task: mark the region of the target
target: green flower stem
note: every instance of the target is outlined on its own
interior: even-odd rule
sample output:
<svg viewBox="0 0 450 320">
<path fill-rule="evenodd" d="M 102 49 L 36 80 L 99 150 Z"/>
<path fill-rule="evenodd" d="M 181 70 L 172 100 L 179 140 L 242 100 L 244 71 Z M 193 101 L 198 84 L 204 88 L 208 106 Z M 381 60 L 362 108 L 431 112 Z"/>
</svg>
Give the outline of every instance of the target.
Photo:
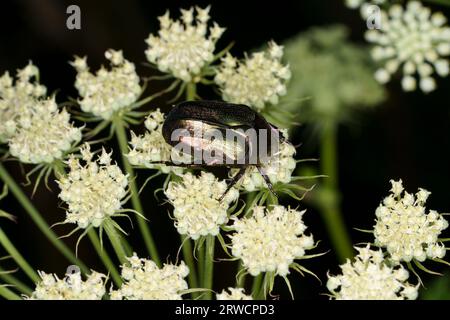
<svg viewBox="0 0 450 320">
<path fill-rule="evenodd" d="M 261 272 L 260 274 L 254 277 L 253 276 L 253 280 L 252 289 L 251 290 L 253 299 L 259 299 L 260 290 L 261 292 L 262 290 L 261 286 L 263 283 L 263 275 Z"/>
<path fill-rule="evenodd" d="M 110 218 L 104 220 L 103 225 L 105 231 L 108 237 L 109 238 L 114 250 L 115 251 L 120 263 L 124 264 L 127 262 L 125 249 L 121 241 L 121 238 L 112 222 Z"/>
<path fill-rule="evenodd" d="M 33 290 L 25 284 L 12 275 L 11 273 L 4 269 L 0 267 L 0 277 L 4 282 L 13 286 L 17 289 L 22 293 L 28 296 L 32 295 Z"/>
<path fill-rule="evenodd" d="M 195 100 L 196 96 L 196 83 L 190 82 L 186 84 L 186 100 L 189 101 Z"/>
<path fill-rule="evenodd" d="M 102 246 L 97 234 L 94 229 L 91 228 L 88 232 L 88 235 L 98 255 L 107 269 L 111 276 L 115 284 L 120 287 L 122 283 L 122 279 L 116 267 L 112 261 L 110 257 L 106 251 Z"/>
<path fill-rule="evenodd" d="M 126 172 L 129 176 L 129 183 L 131 195 L 131 199 L 132 205 L 135 210 L 141 214 L 144 214 L 143 208 L 139 198 L 138 190 L 135 179 L 135 174 L 133 169 L 126 156 L 128 152 L 128 144 L 127 135 L 125 129 L 125 125 L 122 119 L 118 116 L 113 118 L 113 123 L 115 130 L 116 136 L 118 141 L 122 156 L 123 164 Z M 151 258 L 160 268 L 161 264 L 157 249 L 155 244 L 151 233 L 147 223 L 143 217 L 136 215 L 137 221 L 146 246 Z"/>
<path fill-rule="evenodd" d="M 42 217 L 41 215 L 34 206 L 15 181 L 9 174 L 3 165 L 0 162 L 0 178 L 8 187 L 25 210 L 41 231 L 54 246 L 72 263 L 80 267 L 83 272 L 87 274 L 90 273 L 89 270 L 84 263 L 77 259 L 73 252 L 64 244 L 50 228 L 50 227 Z"/>
<path fill-rule="evenodd" d="M 0 229 L 0 243 L 14 260 L 18 265 L 27 275 L 31 280 L 35 283 L 40 281 L 40 278 L 36 271 L 32 268 L 15 247 L 11 242 L 7 236 L 3 231 L 1 227 Z"/>
<path fill-rule="evenodd" d="M 337 151 L 337 124 L 330 122 L 325 124 L 322 130 L 321 149 L 321 167 L 322 173 L 328 176 L 324 181 L 322 187 L 322 194 L 323 198 L 319 201 L 320 210 L 333 246 L 340 262 L 344 262 L 346 258 L 349 258 L 353 256 L 352 244 L 347 230 L 346 229 L 339 206 L 338 166 Z"/>
<path fill-rule="evenodd" d="M 181 235 L 182 248 L 184 259 L 190 271 L 188 275 L 189 287 L 192 288 L 198 288 L 197 273 L 195 266 L 193 255 L 193 251 L 191 241 L 192 240 L 183 235 Z M 199 295 L 196 293 L 191 293 L 192 297 L 193 298 L 195 298 Z"/>
<path fill-rule="evenodd" d="M 198 278 L 200 288 L 204 288 L 204 278 L 203 273 L 204 275 L 204 270 L 205 262 L 204 264 L 205 258 L 205 245 L 203 242 L 202 246 L 198 247 L 197 251 L 198 263 L 198 270 L 199 280 Z"/>
<path fill-rule="evenodd" d="M 203 287 L 207 289 L 212 289 L 213 277 L 214 252 L 215 241 L 215 237 L 209 234 L 206 238 L 205 256 L 204 263 L 205 263 L 204 268 L 204 276 Z M 207 300 L 211 300 L 212 298 L 212 292 L 208 290 L 205 294 L 204 299 Z"/>
<path fill-rule="evenodd" d="M 8 300 L 22 300 L 20 296 L 15 293 L 4 286 L 0 286 L 0 296 Z"/>
</svg>

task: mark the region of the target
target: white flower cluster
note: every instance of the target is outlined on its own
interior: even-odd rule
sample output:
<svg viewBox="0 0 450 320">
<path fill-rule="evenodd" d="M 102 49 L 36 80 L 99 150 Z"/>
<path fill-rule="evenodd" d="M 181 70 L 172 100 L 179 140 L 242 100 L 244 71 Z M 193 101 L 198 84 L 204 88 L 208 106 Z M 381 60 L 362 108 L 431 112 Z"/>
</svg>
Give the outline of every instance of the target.
<svg viewBox="0 0 450 320">
<path fill-rule="evenodd" d="M 196 81 L 195 76 L 199 74 L 204 66 L 213 61 L 214 57 L 215 44 L 221 36 L 225 29 L 214 22 L 213 26 L 209 28 L 209 34 L 207 37 L 208 29 L 209 14 L 210 6 L 204 9 L 196 7 L 196 15 L 194 18 L 194 8 L 192 7 L 188 10 L 181 9 L 181 21 L 175 21 L 170 18 L 168 10 L 164 15 L 159 17 L 160 25 L 160 29 L 157 36 L 150 34 L 146 41 L 149 46 L 145 53 L 148 61 L 156 65 L 160 71 L 170 73 L 175 77 L 187 82 Z"/>
<path fill-rule="evenodd" d="M 39 274 L 42 280 L 36 285 L 36 288 L 29 299 L 34 300 L 101 300 L 106 292 L 105 288 L 106 276 L 100 273 L 94 272 L 87 276 L 86 281 L 83 281 L 79 272 L 70 274 L 67 274 L 65 278 L 59 279 L 55 274 L 47 274 L 40 271 Z"/>
<path fill-rule="evenodd" d="M 267 165 L 263 165 L 262 169 L 268 176 L 272 184 L 281 183 L 285 184 L 290 183 L 294 169 L 296 168 L 296 160 L 293 158 L 296 152 L 295 147 L 288 142 L 280 144 L 279 152 L 270 159 Z M 253 167 L 247 171 L 240 181 L 240 187 L 249 192 L 262 189 L 267 188 L 266 183 L 257 168 Z M 238 171 L 233 169 L 230 173 L 231 175 L 235 175 Z"/>
<path fill-rule="evenodd" d="M 202 171 L 200 176 L 195 176 L 191 173 L 182 174 L 180 182 L 171 181 L 165 191 L 166 195 L 174 207 L 175 226 L 180 234 L 185 234 L 195 240 L 201 236 L 212 235 L 217 235 L 220 230 L 220 226 L 228 222 L 228 217 L 227 211 L 231 203 L 237 200 L 239 196 L 238 191 L 234 188 L 230 189 L 222 201 L 218 201 L 228 187 L 225 181 L 219 181 L 213 174 Z"/>
<path fill-rule="evenodd" d="M 427 259 L 443 258 L 446 254 L 446 250 L 444 245 L 438 241 L 438 237 L 442 231 L 448 227 L 448 222 L 444 219 L 442 215 L 433 210 L 426 213 L 425 203 L 430 193 L 423 189 L 419 189 L 415 196 L 403 190 L 402 181 L 395 181 L 391 180 L 392 187 L 390 195 L 384 199 L 382 204 L 376 209 L 376 223 L 374 227 L 375 244 L 381 247 L 385 247 L 390 255 L 391 259 L 398 262 L 403 261 L 409 262 L 413 259 L 423 261 Z"/>
<path fill-rule="evenodd" d="M 39 76 L 39 69 L 30 62 L 25 68 L 18 70 L 15 83 L 9 73 L 5 72 L 0 78 L 0 143 L 6 142 L 14 133 L 16 129 L 16 122 L 18 117 L 28 112 L 32 109 L 38 99 L 45 96 L 47 90 L 45 86 L 41 85 L 38 80 Z"/>
<path fill-rule="evenodd" d="M 267 103 L 277 104 L 280 96 L 286 95 L 286 82 L 292 76 L 288 65 L 283 65 L 281 61 L 283 54 L 283 47 L 278 45 L 274 42 L 270 42 L 268 50 L 254 53 L 250 57 L 246 57 L 243 61 L 239 61 L 229 54 L 224 57 L 215 77 L 215 81 L 221 90 L 223 99 L 228 102 L 244 104 L 259 110 L 263 109 Z"/>
<path fill-rule="evenodd" d="M 65 223 L 75 223 L 81 228 L 86 228 L 90 226 L 98 227 L 102 224 L 103 220 L 114 215 L 114 214 L 123 207 L 121 202 L 127 194 L 127 189 L 128 181 L 127 176 L 123 174 L 119 166 L 111 163 L 111 154 L 109 154 L 103 149 L 101 154 L 95 162 L 93 159 L 93 155 L 90 150 L 88 144 L 81 149 L 82 160 L 86 163 L 83 165 L 79 159 L 72 155 L 67 161 L 70 171 L 66 177 L 62 177 L 58 182 L 61 191 L 59 197 L 68 204 Z"/>
<path fill-rule="evenodd" d="M 75 60 L 71 64 L 77 71 L 75 86 L 82 98 L 79 102 L 81 109 L 85 112 L 91 113 L 104 119 L 109 120 L 115 112 L 131 105 L 138 99 L 142 89 L 139 83 L 139 78 L 135 70 L 135 65 L 124 58 L 122 51 L 116 51 L 111 49 L 106 51 L 105 56 L 110 62 L 111 69 L 109 70 L 102 66 L 94 75 L 89 70 L 86 58 L 75 57 Z"/>
<path fill-rule="evenodd" d="M 450 55 L 450 29 L 446 24 L 447 20 L 443 14 L 439 12 L 432 14 L 429 8 L 425 7 L 418 1 L 410 1 L 405 8 L 397 4 L 391 6 L 388 13 L 381 11 L 381 30 L 374 29 L 366 31 L 366 40 L 375 45 L 372 51 L 373 60 L 384 62 L 384 66 L 376 71 L 375 78 L 381 83 L 386 83 L 397 70 L 401 68 L 403 73 L 402 86 L 405 91 L 414 91 L 417 86 L 416 73 L 419 77 L 419 88 L 424 92 L 431 92 L 437 87 L 433 75 L 434 71 L 443 78 L 449 74 L 449 63 L 446 56 Z"/>
<path fill-rule="evenodd" d="M 21 162 L 37 164 L 42 163 L 50 163 L 57 159 L 62 159 L 64 152 L 68 151 L 74 143 L 80 141 L 82 137 L 81 129 L 73 126 L 70 122 L 70 115 L 65 109 L 59 111 L 54 97 L 43 100 L 36 100 L 29 111 L 17 117 L 15 134 L 9 140 L 9 148 L 12 155 L 18 158 Z"/>
<path fill-rule="evenodd" d="M 332 276 L 328 275 L 327 287 L 332 294 L 333 298 L 340 300 L 393 300 L 416 299 L 418 295 L 418 286 L 413 286 L 407 282 L 409 275 L 408 271 L 401 265 L 389 266 L 385 261 L 381 250 L 375 251 L 368 246 L 364 248 L 355 248 L 359 253 L 355 258 L 353 264 L 349 259 L 345 264 L 341 265 L 342 274 L 337 276 Z"/>
<path fill-rule="evenodd" d="M 235 220 L 233 226 L 235 233 L 231 235 L 233 256 L 241 259 L 244 267 L 248 270 L 251 275 L 255 276 L 262 272 L 273 272 L 278 275 L 284 276 L 289 274 L 289 268 L 295 259 L 301 258 L 305 255 L 305 251 L 314 247 L 314 242 L 312 234 L 308 236 L 304 234 L 306 227 L 303 222 L 302 217 L 305 211 L 299 211 L 278 205 L 269 210 L 264 207 L 255 207 L 251 217 Z"/>
<path fill-rule="evenodd" d="M 362 7 L 366 5 L 380 5 L 385 3 L 387 1 L 385 0 L 345 0 L 345 4 L 348 8 L 352 9 L 356 9 Z"/>
<path fill-rule="evenodd" d="M 184 279 L 189 273 L 189 269 L 183 262 L 178 266 L 170 264 L 165 264 L 160 270 L 153 261 L 140 258 L 134 252 L 134 256 L 128 257 L 128 264 L 122 265 L 122 278 L 125 280 L 120 289 L 111 292 L 111 299 L 114 300 L 182 300 L 182 291 L 188 289 L 188 284 Z"/>
<path fill-rule="evenodd" d="M 230 287 L 229 289 L 228 287 L 228 293 L 225 289 L 221 291 L 223 292 L 217 294 L 216 296 L 217 300 L 253 300 L 252 296 L 250 295 L 246 295 L 243 288 L 234 288 Z"/>
</svg>

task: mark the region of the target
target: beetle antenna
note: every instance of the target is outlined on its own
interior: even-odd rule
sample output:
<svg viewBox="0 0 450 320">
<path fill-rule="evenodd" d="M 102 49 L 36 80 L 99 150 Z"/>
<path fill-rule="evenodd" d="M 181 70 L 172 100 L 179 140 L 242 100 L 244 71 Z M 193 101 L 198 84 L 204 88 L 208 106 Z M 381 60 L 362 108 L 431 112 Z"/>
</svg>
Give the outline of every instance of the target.
<svg viewBox="0 0 450 320">
<path fill-rule="evenodd" d="M 279 198 L 278 194 L 275 191 L 269 177 L 267 175 L 263 170 L 261 167 L 257 166 L 257 168 L 259 172 L 265 181 L 267 185 L 269 190 L 272 194 L 278 198 Z"/>
<path fill-rule="evenodd" d="M 232 176 L 231 180 L 228 185 L 226 190 L 219 199 L 219 202 L 221 202 L 229 191 L 242 177 L 245 173 L 246 172 L 246 168 L 244 167 L 245 168 L 241 168 L 237 174 L 233 177 Z"/>
</svg>

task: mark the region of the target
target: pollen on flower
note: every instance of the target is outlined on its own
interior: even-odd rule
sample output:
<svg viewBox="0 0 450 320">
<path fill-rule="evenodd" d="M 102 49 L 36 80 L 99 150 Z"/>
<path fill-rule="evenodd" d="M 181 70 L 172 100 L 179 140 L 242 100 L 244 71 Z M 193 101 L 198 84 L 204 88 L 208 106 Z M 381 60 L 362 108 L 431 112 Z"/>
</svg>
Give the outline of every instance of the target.
<svg viewBox="0 0 450 320">
<path fill-rule="evenodd" d="M 196 15 L 193 7 L 187 10 L 181 9 L 181 20 L 171 20 L 168 10 L 164 15 L 159 17 L 160 25 L 160 29 L 157 36 L 150 34 L 146 41 L 148 48 L 145 52 L 148 61 L 156 65 L 160 71 L 172 74 L 175 77 L 187 82 L 193 81 L 193 78 L 200 73 L 202 68 L 213 61 L 216 42 L 221 36 L 225 29 L 214 22 L 213 26 L 209 27 L 209 35 L 208 32 L 208 23 L 210 19 L 209 13 L 210 7 L 204 9 L 197 7 L 195 9 Z"/>
<path fill-rule="evenodd" d="M 119 210 L 122 208 L 122 201 L 127 195 L 128 178 L 122 172 L 119 166 L 111 163 L 111 154 L 109 154 L 103 149 L 97 160 L 94 160 L 88 145 L 85 145 L 81 150 L 82 159 L 78 159 L 72 154 L 66 162 L 69 167 L 70 171 L 66 177 L 62 177 L 58 182 L 61 191 L 59 197 L 68 204 L 65 222 L 70 223 L 75 223 L 81 228 L 86 228 L 90 226 L 98 227 L 102 224 L 103 220 L 114 215 Z"/>
<path fill-rule="evenodd" d="M 283 276 L 289 274 L 289 268 L 295 259 L 302 258 L 305 254 L 305 250 L 312 249 L 314 245 L 313 235 L 304 235 L 306 228 L 302 218 L 305 211 L 298 211 L 294 209 L 284 207 L 279 204 L 269 210 L 264 207 L 255 207 L 251 217 L 240 219 L 235 219 L 232 227 L 236 231 L 231 235 L 232 247 L 232 255 L 242 260 L 243 265 L 251 275 L 255 276 L 263 272 L 272 272 L 278 275 Z"/>
<path fill-rule="evenodd" d="M 333 276 L 328 275 L 327 288 L 331 293 L 333 298 L 339 300 L 393 300 L 416 299 L 418 295 L 418 286 L 413 286 L 407 282 L 409 275 L 408 271 L 401 265 L 390 266 L 385 260 L 382 251 L 371 250 L 369 244 L 367 247 L 359 248 L 355 248 L 359 253 L 355 258 L 353 262 L 349 260 L 341 266 L 342 275 Z"/>
<path fill-rule="evenodd" d="M 417 78 L 419 78 L 418 85 L 423 92 L 431 92 L 437 87 L 433 75 L 434 71 L 443 78 L 449 74 L 449 63 L 447 57 L 450 53 L 450 29 L 446 24 L 446 17 L 441 12 L 431 13 L 430 9 L 423 6 L 419 1 L 410 1 L 405 8 L 397 4 L 391 6 L 388 12 L 381 11 L 381 26 L 379 30 L 374 29 L 366 31 L 366 40 L 375 45 L 372 51 L 372 56 L 374 60 L 382 62 L 384 66 L 375 73 L 375 78 L 382 83 L 386 83 L 397 70 L 402 69 L 403 76 L 402 81 L 402 86 L 405 91 L 414 91 L 417 86 Z"/>
<path fill-rule="evenodd" d="M 18 116 L 16 122 L 16 129 L 14 134 L 9 140 L 10 153 L 24 163 L 31 163 L 35 164 L 44 163 L 50 163 L 57 159 L 61 159 L 65 152 L 69 151 L 73 144 L 81 140 L 82 136 L 80 128 L 76 128 L 70 122 L 70 114 L 64 109 L 59 111 L 54 97 L 43 100 L 36 100 L 29 111 Z"/>
<path fill-rule="evenodd" d="M 171 181 L 165 191 L 166 196 L 174 207 L 175 226 L 180 234 L 187 235 L 193 239 L 197 239 L 201 236 L 216 235 L 220 232 L 220 226 L 228 222 L 228 215 L 227 211 L 231 203 L 237 200 L 239 196 L 238 191 L 234 188 L 230 189 L 222 201 L 219 200 L 227 189 L 227 185 L 225 181 L 219 181 L 212 173 L 202 172 L 200 176 L 195 176 L 190 173 L 183 174 L 180 182 Z"/>
<path fill-rule="evenodd" d="M 448 227 L 448 223 L 441 214 L 433 210 L 426 213 L 425 203 L 430 193 L 422 188 L 414 195 L 404 191 L 401 181 L 395 181 L 391 180 L 392 187 L 390 196 L 386 197 L 376 210 L 376 223 L 374 227 L 375 244 L 386 248 L 392 260 L 399 262 L 404 261 L 408 262 L 415 258 L 418 261 L 423 261 L 427 259 L 443 258 L 446 253 L 445 246 L 439 242 L 438 237 L 442 231 Z"/>
<path fill-rule="evenodd" d="M 229 54 L 224 57 L 215 77 L 215 81 L 220 88 L 224 100 L 230 102 L 248 105 L 258 110 L 262 109 L 268 104 L 277 104 L 280 96 L 286 95 L 286 82 L 292 76 L 288 65 L 283 65 L 281 61 L 283 54 L 283 47 L 278 45 L 274 42 L 270 42 L 267 50 L 259 52 L 253 53 L 250 57 L 246 57 L 243 61 L 239 61 Z"/>
<path fill-rule="evenodd" d="M 16 80 L 14 81 L 7 71 L 0 78 L 0 123 L 2 124 L 0 127 L 0 143 L 6 142 L 14 133 L 16 129 L 18 117 L 32 111 L 37 99 L 45 96 L 47 88 L 39 83 L 39 71 L 37 67 L 30 62 L 26 67 L 17 71 Z"/>
<path fill-rule="evenodd" d="M 122 275 L 124 282 L 118 290 L 114 290 L 110 292 L 111 300 L 182 300 L 182 291 L 188 289 L 188 284 L 184 279 L 189 273 L 189 268 L 185 265 L 183 261 L 178 266 L 171 264 L 164 264 L 163 268 L 158 268 L 156 264 L 151 260 L 139 258 L 134 252 L 133 256 L 127 258 L 129 263 L 122 265 Z"/>
<path fill-rule="evenodd" d="M 105 284 L 107 277 L 103 274 L 97 272 L 93 272 L 87 276 L 87 278 L 84 282 L 79 272 L 66 275 L 63 279 L 59 279 L 56 274 L 46 274 L 45 272 L 39 271 L 39 276 L 41 277 L 41 281 L 37 284 L 35 289 L 29 299 L 34 300 L 101 300 L 106 293 Z"/>
<path fill-rule="evenodd" d="M 91 73 L 87 64 L 86 58 L 75 57 L 75 60 L 70 64 L 76 69 L 77 73 L 75 85 L 81 97 L 79 103 L 83 111 L 100 117 L 107 120 L 110 119 L 114 112 L 130 106 L 137 101 L 142 90 L 139 81 L 139 77 L 136 72 L 134 64 L 130 62 L 123 57 L 122 51 L 116 51 L 111 49 L 105 52 L 106 59 L 110 61 L 110 68 L 109 70 L 102 66 L 95 74 Z"/>
<path fill-rule="evenodd" d="M 230 287 L 227 292 L 224 288 L 220 294 L 219 292 L 216 296 L 217 300 L 253 300 L 252 296 L 250 295 L 246 295 L 243 288 L 234 288 Z"/>
</svg>

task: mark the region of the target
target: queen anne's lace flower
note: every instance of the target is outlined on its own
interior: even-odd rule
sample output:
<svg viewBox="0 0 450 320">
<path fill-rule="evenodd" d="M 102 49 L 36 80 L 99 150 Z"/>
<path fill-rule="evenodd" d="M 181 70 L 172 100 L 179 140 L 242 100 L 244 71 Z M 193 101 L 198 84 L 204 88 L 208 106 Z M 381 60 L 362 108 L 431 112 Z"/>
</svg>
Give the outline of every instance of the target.
<svg viewBox="0 0 450 320">
<path fill-rule="evenodd" d="M 65 278 L 59 279 L 55 274 L 47 274 L 40 271 L 39 274 L 42 280 L 36 285 L 36 288 L 29 299 L 36 300 L 101 300 L 106 292 L 105 288 L 106 276 L 100 273 L 94 272 L 87 276 L 86 281 L 83 281 L 79 272 L 70 274 L 67 274 Z"/>
<path fill-rule="evenodd" d="M 269 210 L 264 207 L 255 207 L 252 217 L 235 220 L 233 226 L 235 233 L 231 235 L 233 256 L 241 259 L 244 267 L 248 270 L 251 275 L 255 276 L 262 272 L 273 272 L 278 275 L 284 276 L 289 273 L 289 267 L 295 260 L 304 256 L 305 251 L 314 247 L 313 235 L 304 235 L 306 227 L 303 222 L 302 217 L 305 211 L 299 211 L 278 205 Z"/>
<path fill-rule="evenodd" d="M 195 176 L 190 173 L 182 174 L 182 181 L 178 182 L 171 181 L 165 193 L 168 198 L 174 207 L 175 226 L 180 234 L 186 234 L 193 239 L 197 239 L 201 236 L 212 235 L 218 235 L 220 226 L 228 222 L 228 216 L 227 211 L 231 203 L 237 200 L 239 196 L 238 191 L 234 188 L 230 189 L 222 201 L 218 201 L 228 187 L 225 181 L 220 181 L 211 173 L 201 172 L 201 176 Z"/>
<path fill-rule="evenodd" d="M 188 10 L 181 9 L 182 16 L 180 21 L 175 21 L 170 18 L 168 10 L 164 15 L 159 17 L 160 25 L 160 29 L 157 36 L 150 34 L 146 41 L 149 47 L 145 52 L 149 62 L 156 64 L 160 71 L 170 73 L 175 77 L 187 82 L 194 81 L 198 81 L 194 77 L 200 73 L 202 68 L 213 60 L 216 41 L 220 38 L 225 29 L 220 27 L 215 21 L 213 26 L 209 28 L 209 34 L 207 37 L 210 6 L 204 9 L 196 7 L 196 16 L 194 20 L 194 9 L 193 7 Z"/>
<path fill-rule="evenodd" d="M 81 228 L 86 228 L 91 225 L 97 227 L 101 225 L 104 219 L 112 216 L 123 207 L 121 202 L 127 194 L 127 189 L 128 181 L 127 176 L 123 174 L 119 166 L 111 163 L 111 154 L 109 154 L 103 149 L 101 154 L 95 162 L 88 145 L 81 149 L 82 159 L 85 163 L 84 165 L 72 154 L 67 162 L 70 171 L 66 177 L 62 177 L 58 182 L 61 190 L 59 197 L 68 204 L 65 223 L 75 223 Z"/>
<path fill-rule="evenodd" d="M 403 69 L 402 87 L 406 91 L 416 90 L 416 73 L 420 79 L 419 84 L 420 89 L 425 92 L 433 91 L 437 86 L 432 76 L 434 71 L 441 77 L 449 75 L 449 63 L 447 57 L 450 53 L 450 28 L 446 26 L 446 17 L 440 12 L 431 14 L 431 10 L 417 1 L 410 1 L 404 10 L 401 5 L 392 5 L 388 13 L 381 11 L 381 30 L 374 29 L 366 31 L 366 40 L 376 45 L 372 51 L 372 57 L 377 61 L 383 61 L 384 67 L 376 70 L 375 77 L 380 83 L 386 83 L 399 68 Z"/>
<path fill-rule="evenodd" d="M 61 159 L 64 153 L 68 151 L 74 142 L 80 141 L 82 136 L 81 129 L 73 126 L 70 122 L 70 115 L 65 109 L 59 111 L 54 97 L 44 100 L 36 100 L 31 109 L 18 117 L 16 123 L 16 131 L 9 141 L 10 154 L 20 159 L 21 162 L 38 164 L 41 163 L 50 163 L 57 159 Z"/>
<path fill-rule="evenodd" d="M 18 117 L 27 113 L 32 109 L 37 99 L 45 96 L 46 92 L 46 87 L 40 84 L 38 80 L 39 76 L 39 69 L 30 62 L 26 67 L 17 71 L 17 78 L 14 84 L 12 77 L 6 71 L 0 78 L 0 143 L 4 143 L 12 136 L 16 129 L 16 122 Z"/>
<path fill-rule="evenodd" d="M 235 288 L 229 287 L 231 288 L 228 288 L 228 293 L 225 289 L 221 291 L 223 292 L 217 294 L 216 296 L 217 300 L 253 300 L 252 296 L 250 295 L 246 295 L 243 288 Z"/>
<path fill-rule="evenodd" d="M 131 105 L 138 99 L 142 90 L 139 84 L 139 78 L 136 73 L 134 64 L 123 58 L 122 51 L 116 51 L 111 49 L 105 52 L 106 59 L 110 60 L 111 69 L 108 70 L 102 66 L 94 75 L 90 72 L 85 58 L 76 57 L 71 64 L 77 71 L 75 86 L 82 98 L 79 102 L 82 110 L 100 117 L 107 120 L 110 119 L 114 112 L 118 111 Z"/>
<path fill-rule="evenodd" d="M 448 223 L 441 214 L 433 210 L 426 213 L 425 203 L 430 193 L 422 188 L 414 195 L 403 191 L 402 181 L 391 181 L 392 187 L 390 195 L 384 199 L 382 204 L 376 209 L 376 223 L 374 228 L 375 244 L 386 248 L 392 260 L 409 262 L 413 259 L 423 261 L 427 259 L 443 258 L 446 252 L 445 246 L 438 241 L 438 237 L 442 231 L 448 227 Z"/>
<path fill-rule="evenodd" d="M 401 265 L 389 266 L 385 261 L 381 250 L 377 251 L 372 250 L 368 246 L 364 248 L 356 248 L 359 253 L 356 257 L 353 263 L 348 259 L 345 264 L 341 265 L 342 275 L 334 276 L 328 275 L 327 287 L 332 294 L 333 298 L 340 300 L 393 300 L 416 299 L 418 295 L 418 286 L 413 286 L 407 282 L 409 275 L 408 271 Z"/>
<path fill-rule="evenodd" d="M 248 105 L 258 110 L 263 109 L 266 104 L 277 104 L 280 96 L 286 95 L 286 81 L 290 78 L 291 73 L 288 65 L 284 65 L 280 62 L 283 55 L 283 47 L 278 45 L 274 42 L 270 42 L 268 50 L 254 53 L 250 57 L 246 57 L 243 61 L 239 61 L 229 54 L 224 57 L 214 80 L 219 86 L 222 92 L 222 98 L 226 101 Z"/>
<path fill-rule="evenodd" d="M 125 280 L 120 289 L 111 292 L 111 299 L 116 300 L 182 300 L 182 291 L 188 289 L 188 284 L 184 279 L 189 273 L 189 269 L 183 262 L 178 266 L 170 264 L 165 264 L 160 270 L 153 261 L 140 258 L 135 254 L 127 258 L 128 264 L 122 265 L 122 278 Z"/>
</svg>

